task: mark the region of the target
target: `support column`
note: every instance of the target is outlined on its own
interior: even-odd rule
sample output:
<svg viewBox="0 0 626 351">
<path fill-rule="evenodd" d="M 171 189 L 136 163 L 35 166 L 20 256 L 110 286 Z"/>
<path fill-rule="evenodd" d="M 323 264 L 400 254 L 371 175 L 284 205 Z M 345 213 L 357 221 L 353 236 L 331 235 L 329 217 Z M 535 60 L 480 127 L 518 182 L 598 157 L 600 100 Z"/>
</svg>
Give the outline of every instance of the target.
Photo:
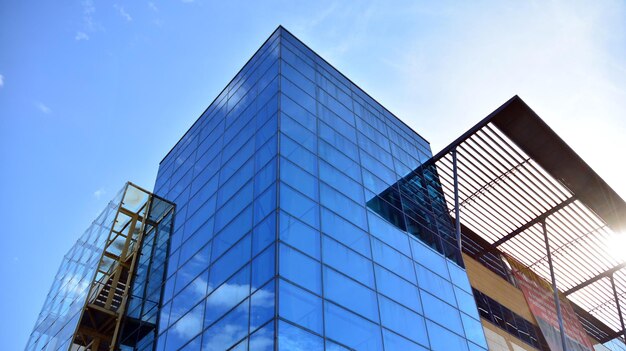
<svg viewBox="0 0 626 351">
<path fill-rule="evenodd" d="M 561 309 L 559 295 L 552 260 L 546 223 L 546 219 L 544 218 L 541 223 L 543 232 L 548 261 L 554 295 L 554 300 L 555 302 L 557 315 L 560 331 L 562 346 L 563 351 L 567 351 L 566 337 L 563 322 Z"/>
<path fill-rule="evenodd" d="M 624 339 L 624 343 L 626 343 L 626 330 L 624 321 L 618 296 L 616 286 L 614 280 L 614 273 L 610 275 L 610 280 L 613 292 L 619 318 L 621 326 Z"/>
<path fill-rule="evenodd" d="M 456 232 L 457 242 L 460 253 L 462 252 L 462 240 L 461 233 L 460 214 L 459 197 L 458 193 L 459 193 L 458 179 L 457 156 L 457 152 L 456 147 L 452 151 L 453 175 L 454 195 L 455 217 Z"/>
</svg>

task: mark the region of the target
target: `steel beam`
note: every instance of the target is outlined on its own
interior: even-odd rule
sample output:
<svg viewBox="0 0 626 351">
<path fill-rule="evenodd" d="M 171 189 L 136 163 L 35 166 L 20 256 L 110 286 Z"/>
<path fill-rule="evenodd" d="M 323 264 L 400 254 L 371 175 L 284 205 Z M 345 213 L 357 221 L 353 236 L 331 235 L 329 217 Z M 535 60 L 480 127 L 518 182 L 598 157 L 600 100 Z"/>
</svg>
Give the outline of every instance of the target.
<svg viewBox="0 0 626 351">
<path fill-rule="evenodd" d="M 566 337 L 565 332 L 562 315 L 561 309 L 558 289 L 555 275 L 553 265 L 548 235 L 546 223 L 545 219 L 541 221 L 544 238 L 548 261 L 551 278 L 552 282 L 552 286 L 554 295 L 554 300 L 556 307 L 557 316 L 559 325 L 562 345 L 562 350 L 567 351 Z"/>
<path fill-rule="evenodd" d="M 620 322 L 625 344 L 626 344 L 626 330 L 620 304 L 614 279 L 614 274 L 610 274 L 610 280 L 613 292 L 616 305 L 616 307 Z"/>
<path fill-rule="evenodd" d="M 460 215 L 459 192 L 458 176 L 457 155 L 457 151 L 456 146 L 452 151 L 453 174 L 454 188 L 455 217 L 455 222 L 457 242 L 460 252 L 462 252 L 462 243 L 461 230 Z"/>
<path fill-rule="evenodd" d="M 626 267 L 626 261 L 616 266 L 597 275 L 592 278 L 569 289 L 562 294 L 566 296 L 586 287 L 606 277 L 612 276 L 616 272 Z"/>
</svg>

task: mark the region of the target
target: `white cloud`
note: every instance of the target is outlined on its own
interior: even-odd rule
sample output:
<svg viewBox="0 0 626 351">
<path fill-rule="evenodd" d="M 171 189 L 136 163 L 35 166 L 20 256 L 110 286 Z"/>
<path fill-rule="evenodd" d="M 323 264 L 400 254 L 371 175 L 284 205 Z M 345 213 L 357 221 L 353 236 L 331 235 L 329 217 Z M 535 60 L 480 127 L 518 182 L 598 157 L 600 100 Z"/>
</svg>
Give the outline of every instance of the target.
<svg viewBox="0 0 626 351">
<path fill-rule="evenodd" d="M 0 75 L 0 87 L 3 87 L 4 85 L 4 77 L 1 73 Z"/>
<path fill-rule="evenodd" d="M 83 8 L 83 19 L 88 30 L 94 30 L 96 26 L 95 21 L 94 23 L 93 15 L 96 11 L 95 6 L 92 0 L 86 0 L 81 3 Z"/>
<path fill-rule="evenodd" d="M 173 328 L 174 332 L 181 336 L 185 338 L 190 338 L 196 335 L 202 328 L 203 322 L 203 318 L 201 310 L 196 308 L 181 319 L 177 322 Z"/>
<path fill-rule="evenodd" d="M 158 9 L 156 5 L 152 2 L 148 2 L 148 6 L 152 11 L 157 12 L 158 12 Z"/>
<path fill-rule="evenodd" d="M 122 18 L 129 22 L 132 21 L 132 17 L 131 16 L 123 7 L 116 4 L 113 4 L 114 7 L 118 12 Z"/>
<path fill-rule="evenodd" d="M 41 112 L 45 114 L 49 114 L 53 112 L 52 111 L 51 108 L 46 105 L 45 104 L 41 102 L 37 102 L 35 105 L 40 111 Z"/>
<path fill-rule="evenodd" d="M 78 31 L 75 36 L 75 40 L 78 41 L 85 40 L 89 40 L 89 35 L 84 32 L 80 31 Z"/>
<path fill-rule="evenodd" d="M 77 41 L 86 40 L 90 40 L 90 33 L 98 31 L 104 31 L 104 27 L 95 19 L 96 8 L 93 0 L 85 0 L 80 3 L 82 10 L 82 26 L 77 31 L 74 38 Z"/>
<path fill-rule="evenodd" d="M 106 192 L 104 188 L 99 188 L 101 189 L 96 190 L 93 194 L 96 199 L 100 199 Z"/>
</svg>

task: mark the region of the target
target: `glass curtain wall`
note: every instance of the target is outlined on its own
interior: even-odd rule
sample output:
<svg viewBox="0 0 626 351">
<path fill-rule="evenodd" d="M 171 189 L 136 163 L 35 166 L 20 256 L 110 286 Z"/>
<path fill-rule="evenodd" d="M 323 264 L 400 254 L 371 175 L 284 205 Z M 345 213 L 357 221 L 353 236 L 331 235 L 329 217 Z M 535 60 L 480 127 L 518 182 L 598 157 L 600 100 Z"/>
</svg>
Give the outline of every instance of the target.
<svg viewBox="0 0 626 351">
<path fill-rule="evenodd" d="M 63 259 L 29 339 L 26 350 L 68 350 L 79 320 L 94 275 L 118 208 L 125 190 L 126 186 L 117 194 L 66 254 Z"/>
<path fill-rule="evenodd" d="M 486 343 L 467 275 L 453 249 L 442 249 L 368 207 L 370 200 L 390 201 L 381 195 L 432 156 L 427 142 L 284 29 L 279 27 L 161 163 L 154 192 L 178 204 L 160 320 L 158 350 L 463 350 L 487 350 Z M 441 214 L 443 201 L 435 186 L 419 188 L 422 183 L 415 182 L 403 196 L 422 206 L 409 207 L 425 218 Z M 431 227 L 431 234 L 449 240 L 449 219 Z M 391 204 L 404 221 L 417 216 L 402 206 Z"/>
</svg>

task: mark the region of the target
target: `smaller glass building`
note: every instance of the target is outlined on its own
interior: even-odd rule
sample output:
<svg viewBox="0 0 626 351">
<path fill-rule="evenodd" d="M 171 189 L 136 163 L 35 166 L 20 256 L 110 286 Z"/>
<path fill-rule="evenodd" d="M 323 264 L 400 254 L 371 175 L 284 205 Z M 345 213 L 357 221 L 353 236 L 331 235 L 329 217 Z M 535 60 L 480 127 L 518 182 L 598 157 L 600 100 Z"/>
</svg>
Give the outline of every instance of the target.
<svg viewBox="0 0 626 351">
<path fill-rule="evenodd" d="M 61 266 L 25 350 L 93 350 L 153 350 L 155 345 L 156 329 L 174 209 L 172 204 L 142 189 L 128 182 L 66 255 Z"/>
<path fill-rule="evenodd" d="M 101 256 L 105 241 L 110 231 L 118 207 L 122 200 L 123 188 L 117 194 L 65 255 L 56 275 L 28 342 L 25 350 L 68 350 L 80 316 L 96 267 Z"/>
</svg>

